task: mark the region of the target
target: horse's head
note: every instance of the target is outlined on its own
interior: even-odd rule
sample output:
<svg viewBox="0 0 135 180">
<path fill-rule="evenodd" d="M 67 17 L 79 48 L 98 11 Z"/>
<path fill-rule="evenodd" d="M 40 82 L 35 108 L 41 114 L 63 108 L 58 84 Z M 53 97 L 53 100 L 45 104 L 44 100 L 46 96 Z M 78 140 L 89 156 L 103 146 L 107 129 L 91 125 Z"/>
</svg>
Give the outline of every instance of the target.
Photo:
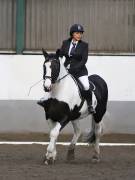
<svg viewBox="0 0 135 180">
<path fill-rule="evenodd" d="M 59 75 L 60 69 L 60 64 L 58 51 L 56 54 L 48 54 L 43 48 L 42 50 L 43 54 L 45 58 L 45 60 L 43 66 L 43 77 L 44 81 L 43 86 L 44 86 L 44 90 L 47 92 L 51 91 L 52 85 L 53 84 L 56 82 Z"/>
</svg>

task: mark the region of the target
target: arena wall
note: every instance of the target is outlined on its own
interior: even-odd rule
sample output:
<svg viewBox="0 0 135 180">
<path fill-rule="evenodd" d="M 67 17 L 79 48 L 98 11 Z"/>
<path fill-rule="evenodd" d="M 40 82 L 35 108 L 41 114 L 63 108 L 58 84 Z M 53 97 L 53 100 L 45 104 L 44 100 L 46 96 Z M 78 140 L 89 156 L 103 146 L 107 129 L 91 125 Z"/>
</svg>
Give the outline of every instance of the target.
<svg viewBox="0 0 135 180">
<path fill-rule="evenodd" d="M 42 66 L 44 59 L 42 55 L 0 55 L 0 132 L 48 132 L 48 126 L 45 118 L 43 109 L 36 104 L 36 101 L 45 94 L 42 87 L 42 81 L 31 89 L 30 95 L 28 95 L 31 86 L 37 82 L 42 78 Z M 114 133 L 135 133 L 135 122 L 134 118 L 135 106 L 135 78 L 134 74 L 135 68 L 135 56 L 89 56 L 87 66 L 89 70 L 89 74 L 97 74 L 103 77 L 106 81 L 108 85 L 109 91 L 109 96 L 108 109 L 104 119 L 105 132 Z M 80 121 L 84 131 L 90 124 L 90 121 L 88 117 L 87 119 Z M 72 129 L 70 123 L 63 131 L 63 133 L 71 133 Z"/>
</svg>

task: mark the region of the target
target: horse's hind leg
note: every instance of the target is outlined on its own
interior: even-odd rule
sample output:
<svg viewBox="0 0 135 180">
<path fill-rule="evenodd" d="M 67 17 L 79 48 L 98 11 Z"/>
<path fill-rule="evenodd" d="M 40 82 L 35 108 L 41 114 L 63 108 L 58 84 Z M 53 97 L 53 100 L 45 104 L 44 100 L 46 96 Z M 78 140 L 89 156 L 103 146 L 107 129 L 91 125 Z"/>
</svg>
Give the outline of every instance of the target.
<svg viewBox="0 0 135 180">
<path fill-rule="evenodd" d="M 102 132 L 102 124 L 100 121 L 99 123 L 95 123 L 95 141 L 93 145 L 94 145 L 94 154 L 92 158 L 92 161 L 95 162 L 99 162 L 100 160 L 100 149 L 99 145 Z"/>
<path fill-rule="evenodd" d="M 99 162 L 100 160 L 100 146 L 99 148 L 100 139 L 103 133 L 103 130 L 102 121 L 97 121 L 96 117 L 97 119 L 96 115 L 93 119 L 93 120 L 95 123 L 94 128 L 95 136 L 95 140 L 93 144 L 94 146 L 94 154 L 92 158 L 92 161 L 95 162 Z M 99 118 L 102 119 L 102 116 Z"/>
<path fill-rule="evenodd" d="M 73 128 L 74 130 L 74 134 L 71 142 L 69 146 L 67 156 L 67 160 L 74 160 L 75 156 L 75 146 L 81 134 L 81 132 L 79 120 L 74 120 L 76 121 L 72 121 Z"/>
</svg>

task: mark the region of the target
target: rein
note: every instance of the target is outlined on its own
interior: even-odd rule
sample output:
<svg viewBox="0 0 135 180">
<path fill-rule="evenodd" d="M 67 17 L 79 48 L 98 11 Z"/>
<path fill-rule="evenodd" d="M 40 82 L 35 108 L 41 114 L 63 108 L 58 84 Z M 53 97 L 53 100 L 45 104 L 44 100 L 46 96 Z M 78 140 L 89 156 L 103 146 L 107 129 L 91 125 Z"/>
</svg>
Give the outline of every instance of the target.
<svg viewBox="0 0 135 180">
<path fill-rule="evenodd" d="M 67 76 L 69 75 L 69 73 L 67 74 L 61 78 L 56 81 L 56 82 L 60 83 L 59 82 Z"/>
<path fill-rule="evenodd" d="M 61 78 L 55 81 L 57 82 L 54 83 L 58 83 L 67 76 L 69 75 L 69 73 L 65 75 Z M 44 80 L 48 79 L 52 80 L 53 79 L 49 76 L 45 76 Z"/>
<path fill-rule="evenodd" d="M 28 96 L 30 95 L 31 89 L 42 81 L 44 80 L 42 79 L 40 79 L 40 80 L 32 85 L 29 89 Z"/>
</svg>

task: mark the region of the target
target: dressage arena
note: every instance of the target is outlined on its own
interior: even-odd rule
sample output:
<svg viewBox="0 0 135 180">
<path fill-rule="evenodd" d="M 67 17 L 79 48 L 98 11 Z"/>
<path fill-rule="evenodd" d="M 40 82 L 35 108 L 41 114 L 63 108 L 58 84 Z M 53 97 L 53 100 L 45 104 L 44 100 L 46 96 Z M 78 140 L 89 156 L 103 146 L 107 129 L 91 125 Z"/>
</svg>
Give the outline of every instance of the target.
<svg viewBox="0 0 135 180">
<path fill-rule="evenodd" d="M 135 180 L 135 79 L 135 0 L 58 0 L 0 0 L 0 180 L 124 180 Z M 69 161 L 67 159 L 68 145 L 71 140 L 71 134 L 73 130 L 69 123 L 59 135 L 57 147 L 57 159 L 54 165 L 46 165 L 43 163 L 49 141 L 49 130 L 47 122 L 45 119 L 45 113 L 43 109 L 37 105 L 37 100 L 46 95 L 43 86 L 43 68 L 44 58 L 41 49 L 43 48 L 49 53 L 53 53 L 62 46 L 62 41 L 70 37 L 70 26 L 76 23 L 81 24 L 84 28 L 84 33 L 83 40 L 89 43 L 89 50 L 88 60 L 86 64 L 89 75 L 96 74 L 102 77 L 108 85 L 108 103 L 107 112 L 103 119 L 104 129 L 104 134 L 100 142 L 100 149 L 101 153 L 100 162 L 97 163 L 92 161 L 93 153 L 93 145 L 83 144 L 80 138 L 75 150 L 75 160 Z M 90 129 L 90 122 L 88 117 L 82 121 L 81 126 L 82 132 L 86 131 Z M 68 93 L 74 88 L 69 84 L 64 94 L 64 103 Z M 51 145 L 47 155 L 50 159 Z M 77 99 L 73 96 L 72 100 Z M 53 154 L 55 157 L 55 148 Z"/>
<path fill-rule="evenodd" d="M 70 179 L 75 180 L 86 180 L 90 179 L 95 180 L 115 180 L 124 180 L 133 180 L 135 176 L 135 144 L 132 143 L 135 142 L 135 135 L 107 135 L 103 136 L 101 146 L 101 161 L 98 163 L 93 163 L 91 159 L 92 157 L 92 146 L 80 145 L 76 147 L 75 160 L 70 162 L 66 160 L 66 155 L 68 147 L 67 145 L 57 145 L 58 151 L 58 158 L 55 164 L 47 166 L 43 164 L 43 158 L 46 151 L 46 145 L 41 145 L 41 140 L 43 143 L 43 138 L 46 142 L 49 136 L 41 135 L 18 135 L 14 135 L 2 134 L 0 140 L 0 180 L 34 180 L 32 179 L 41 180 L 66 180 Z M 65 141 L 65 139 L 69 140 L 71 138 L 65 137 L 64 139 L 61 135 L 59 141 Z M 33 139 L 40 144 L 30 144 Z M 20 142 L 15 146 L 15 139 Z M 116 144 L 116 143 L 123 143 L 121 145 Z M 11 144 L 5 144 L 5 141 L 9 143 Z M 110 145 L 109 140 L 111 143 L 115 143 Z M 102 143 L 106 142 L 107 144 Z"/>
</svg>

